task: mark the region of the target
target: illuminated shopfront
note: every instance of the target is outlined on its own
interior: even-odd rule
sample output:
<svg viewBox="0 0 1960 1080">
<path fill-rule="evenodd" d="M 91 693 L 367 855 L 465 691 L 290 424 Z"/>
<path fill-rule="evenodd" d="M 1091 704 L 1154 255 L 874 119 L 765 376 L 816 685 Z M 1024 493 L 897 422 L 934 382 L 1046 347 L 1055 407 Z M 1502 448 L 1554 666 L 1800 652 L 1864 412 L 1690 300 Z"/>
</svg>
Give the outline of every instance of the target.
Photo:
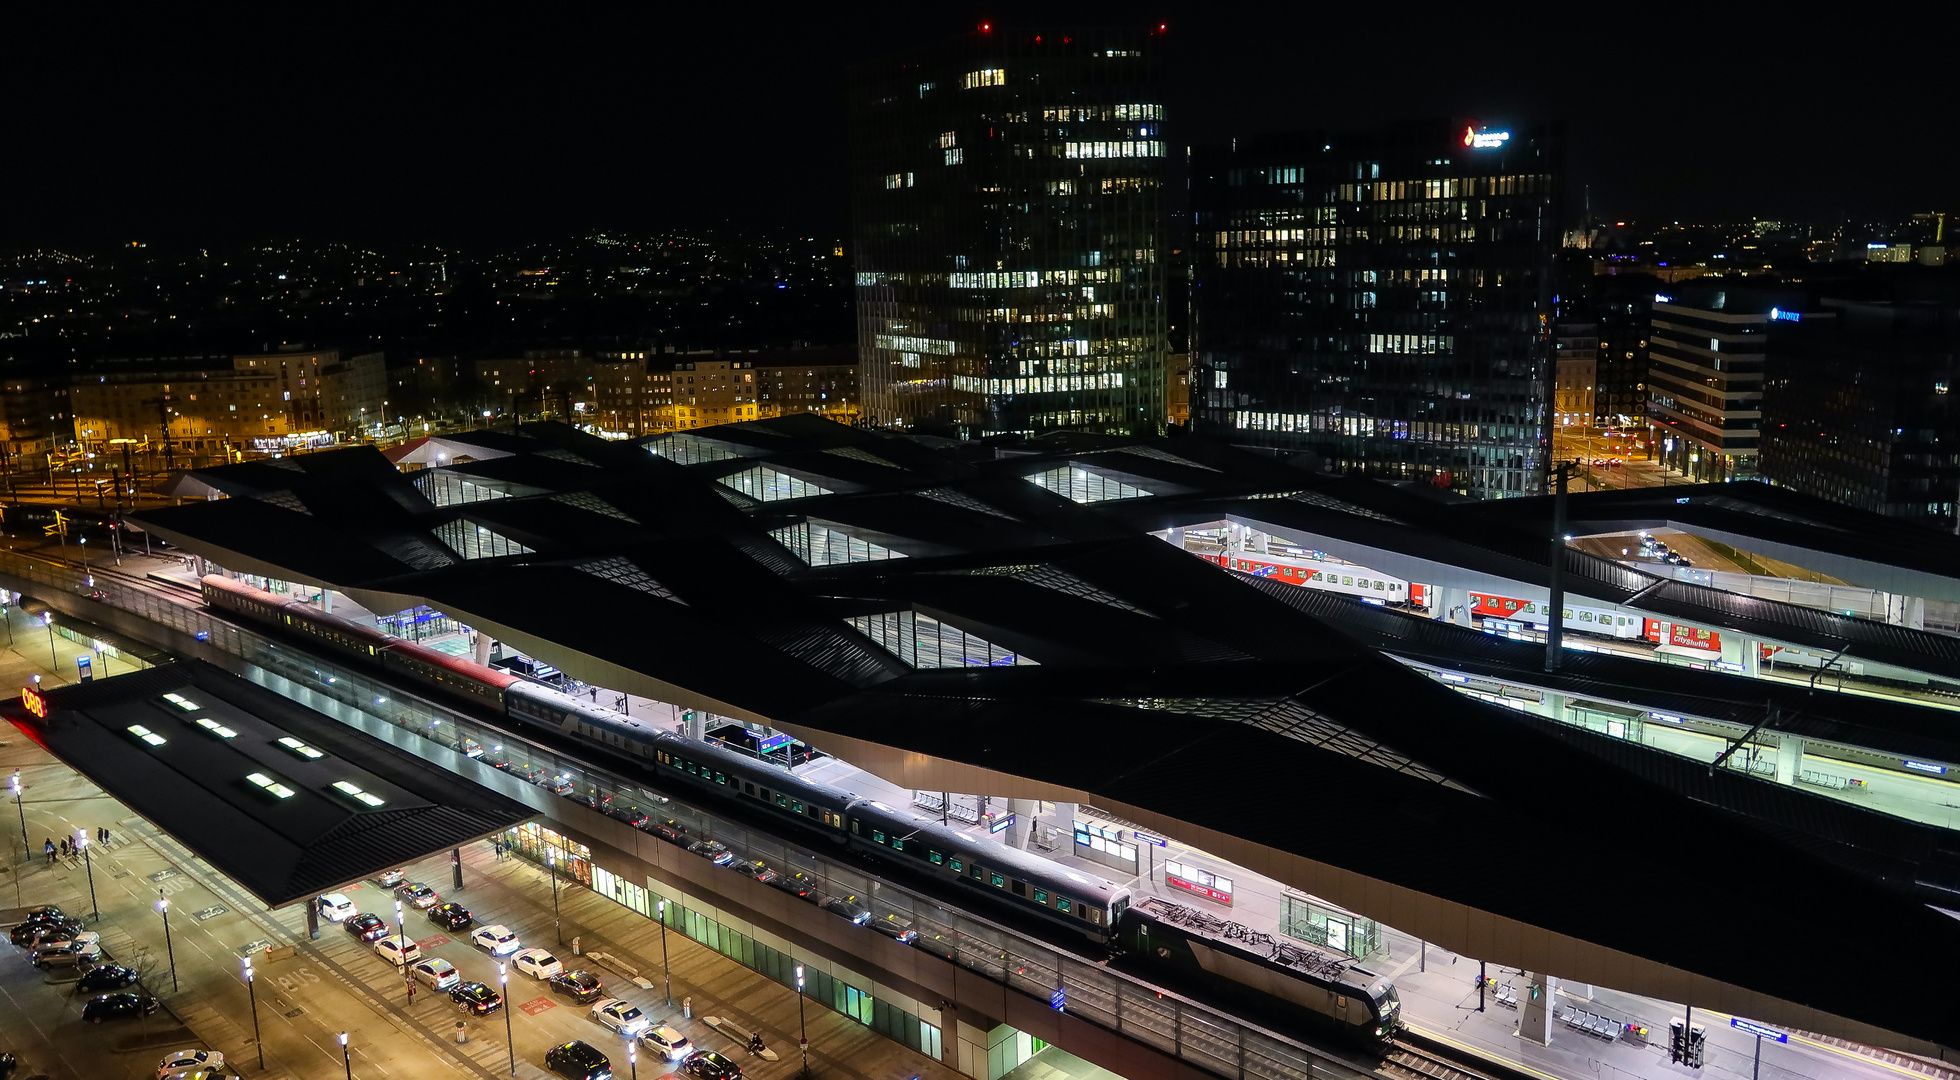
<svg viewBox="0 0 1960 1080">
<path fill-rule="evenodd" d="M 558 865 L 565 868 L 563 872 L 570 878 L 588 887 L 593 884 L 593 871 L 589 846 L 569 840 L 561 834 L 530 821 L 507 831 L 506 842 L 514 852 L 541 865 L 547 864 L 548 856 L 555 856 Z"/>
</svg>

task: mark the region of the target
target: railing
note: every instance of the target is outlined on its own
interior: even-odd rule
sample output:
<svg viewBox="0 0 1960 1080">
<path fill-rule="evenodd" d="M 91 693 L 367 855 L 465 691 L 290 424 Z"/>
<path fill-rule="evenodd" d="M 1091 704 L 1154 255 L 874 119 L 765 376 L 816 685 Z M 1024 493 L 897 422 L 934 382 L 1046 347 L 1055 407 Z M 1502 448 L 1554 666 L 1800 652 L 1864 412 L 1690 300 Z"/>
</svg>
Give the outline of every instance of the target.
<svg viewBox="0 0 1960 1080">
<path fill-rule="evenodd" d="M 460 714 L 327 660 L 302 653 L 194 608 L 98 573 L 93 587 L 103 603 L 179 631 L 246 662 L 246 677 L 344 722 L 372 717 L 456 751 L 474 742 L 519 775 L 571 775 L 583 791 L 663 817 L 781 869 L 797 869 L 820 880 L 826 891 L 854 895 L 877 916 L 893 915 L 912 924 L 925 937 L 953 943 L 954 961 L 1048 1004 L 1061 989 L 1068 1013 L 1230 1080 L 1315 1080 L 1366 1075 L 1343 1058 L 1246 1023 L 1164 990 L 883 880 L 874 891 L 866 875 L 674 799 L 639 783 Z M 79 570 L 10 552 L 0 553 L 0 572 L 33 586 L 75 594 L 87 587 Z"/>
</svg>

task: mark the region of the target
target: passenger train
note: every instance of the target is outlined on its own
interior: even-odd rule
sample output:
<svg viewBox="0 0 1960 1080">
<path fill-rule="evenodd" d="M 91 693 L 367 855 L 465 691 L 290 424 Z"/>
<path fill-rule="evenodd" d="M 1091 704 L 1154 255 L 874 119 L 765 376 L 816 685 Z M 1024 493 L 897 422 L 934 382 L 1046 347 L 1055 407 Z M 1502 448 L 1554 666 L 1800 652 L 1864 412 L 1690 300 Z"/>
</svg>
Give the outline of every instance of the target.
<svg viewBox="0 0 1960 1080">
<path fill-rule="evenodd" d="M 1199 557 L 1221 566 L 1289 584 L 1352 596 L 1384 604 L 1422 609 L 1428 607 L 1429 591 L 1425 584 L 1411 582 L 1356 565 L 1242 552 L 1218 554 L 1194 552 Z"/>
<path fill-rule="evenodd" d="M 1104 879 L 1007 845 L 978 839 L 939 823 L 826 784 L 814 783 L 711 743 L 692 741 L 569 694 L 343 620 L 297 600 L 288 600 L 228 577 L 203 577 L 200 591 L 208 606 L 314 639 L 337 652 L 527 724 L 588 741 L 644 761 L 654 774 L 716 798 L 745 804 L 809 833 L 897 868 L 963 888 L 984 904 L 1013 908 L 1112 948 L 1123 948 L 1131 892 Z M 1394 988 L 1384 983 L 1385 993 L 1365 992 L 1372 1014 L 1364 1019 L 1342 994 L 1340 1009 L 1319 1010 L 1348 1040 L 1383 1049 L 1396 1028 Z M 1300 1003 L 1331 995 L 1274 994 L 1272 1002 L 1292 1014 Z M 1142 959 L 1163 958 L 1152 949 Z"/>
</svg>

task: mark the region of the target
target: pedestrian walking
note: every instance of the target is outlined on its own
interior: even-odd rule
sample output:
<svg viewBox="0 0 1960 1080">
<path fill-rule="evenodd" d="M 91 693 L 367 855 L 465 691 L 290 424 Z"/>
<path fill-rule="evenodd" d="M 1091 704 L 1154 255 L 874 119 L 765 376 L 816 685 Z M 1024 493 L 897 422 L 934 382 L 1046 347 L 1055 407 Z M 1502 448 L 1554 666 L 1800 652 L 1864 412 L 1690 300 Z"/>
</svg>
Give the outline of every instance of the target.
<svg viewBox="0 0 1960 1080">
<path fill-rule="evenodd" d="M 45 841 L 44 846 L 44 851 L 50 866 L 56 862 L 56 846 L 51 838 Z"/>
<path fill-rule="evenodd" d="M 110 831 L 105 827 L 98 828 L 98 841 L 106 845 L 110 840 Z"/>
<path fill-rule="evenodd" d="M 61 857 L 65 858 L 70 855 L 70 844 L 65 835 L 60 842 Z"/>
</svg>

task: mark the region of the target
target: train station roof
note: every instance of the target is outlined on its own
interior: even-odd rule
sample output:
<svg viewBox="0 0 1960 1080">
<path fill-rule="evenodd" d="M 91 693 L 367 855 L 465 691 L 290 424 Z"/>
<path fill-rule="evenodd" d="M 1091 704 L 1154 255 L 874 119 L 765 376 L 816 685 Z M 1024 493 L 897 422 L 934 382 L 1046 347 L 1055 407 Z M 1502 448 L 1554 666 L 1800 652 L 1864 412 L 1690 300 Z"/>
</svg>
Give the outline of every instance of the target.
<svg viewBox="0 0 1960 1080">
<path fill-rule="evenodd" d="M 44 691 L 31 711 L 25 698 L 5 705 L 4 714 L 38 743 L 273 908 L 305 900 L 363 878 L 504 830 L 534 816 L 530 808 L 208 663 L 194 660 Z"/>
<path fill-rule="evenodd" d="M 1960 998 L 1960 855 L 1948 831 L 1915 824 L 1466 697 L 1394 658 L 1429 653 L 1500 668 L 1525 661 L 1428 622 L 1228 572 L 1149 535 L 1164 528 L 1230 519 L 1357 537 L 1356 543 L 1526 582 L 1548 577 L 1549 544 L 1531 526 L 1417 489 L 1311 474 L 1274 459 L 1198 438 L 1139 440 L 1073 434 L 971 443 L 920 441 L 798 416 L 610 443 L 550 424 L 485 435 L 478 460 L 402 473 L 373 449 L 338 450 L 201 471 L 229 499 L 138 514 L 143 526 L 230 569 L 340 589 L 375 612 L 427 604 L 589 682 L 778 726 L 909 787 L 1088 801 L 1400 928 L 1476 956 L 1847 1037 L 1919 1049 L 1960 1046 L 1960 1022 L 1942 1003 Z M 1685 586 L 1666 602 L 1718 626 L 1747 619 L 1818 645 L 1857 632 L 1930 670 L 1960 676 L 1953 639 L 1747 598 Z M 1858 727 L 1941 760 L 1960 760 L 1960 743 L 1906 705 L 1869 712 L 1784 701 L 1799 723 Z M 1915 946 L 1861 955 L 1861 980 L 1819 979 L 1808 948 L 1833 911 Z M 1645 665 L 1666 701 L 1703 699 L 1705 714 L 1733 720 L 1774 695 L 1745 679 Z M 1651 599 L 1680 584 L 1572 551 L 1567 572 L 1606 599 Z M 1576 694 L 1640 681 L 1631 668 L 1589 658 L 1566 673 Z M 444 436 L 450 460 L 476 436 Z"/>
</svg>

